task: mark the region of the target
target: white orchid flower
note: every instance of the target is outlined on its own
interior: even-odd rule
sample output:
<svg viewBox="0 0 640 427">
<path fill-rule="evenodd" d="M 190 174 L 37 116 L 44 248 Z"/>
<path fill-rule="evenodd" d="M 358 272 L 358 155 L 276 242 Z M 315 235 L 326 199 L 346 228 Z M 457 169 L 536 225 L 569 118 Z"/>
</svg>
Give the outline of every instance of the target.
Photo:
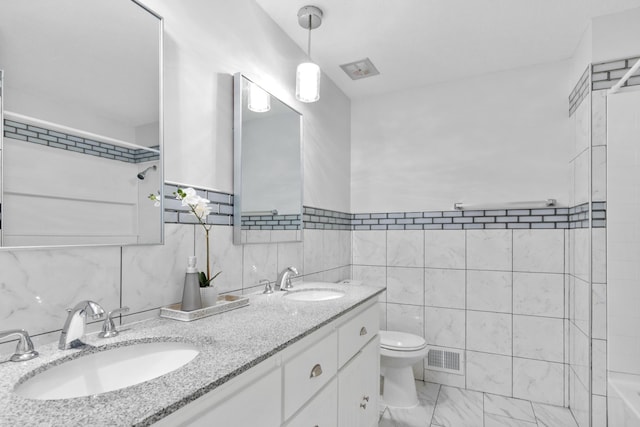
<svg viewBox="0 0 640 427">
<path fill-rule="evenodd" d="M 177 198 L 182 201 L 182 206 L 187 206 L 196 205 L 199 201 L 201 198 L 196 192 L 193 188 L 187 188 L 182 191 L 184 195 L 178 194 Z"/>
<path fill-rule="evenodd" d="M 204 222 L 206 222 L 206 218 L 211 212 L 212 208 L 208 205 L 210 201 L 201 197 L 197 204 L 191 206 L 194 214 Z"/>
</svg>

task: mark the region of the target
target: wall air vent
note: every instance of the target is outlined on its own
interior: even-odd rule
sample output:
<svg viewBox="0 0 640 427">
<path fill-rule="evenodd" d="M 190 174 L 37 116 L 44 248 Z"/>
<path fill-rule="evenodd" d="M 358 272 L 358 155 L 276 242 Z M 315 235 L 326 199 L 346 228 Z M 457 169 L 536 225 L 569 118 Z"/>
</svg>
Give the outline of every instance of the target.
<svg viewBox="0 0 640 427">
<path fill-rule="evenodd" d="M 464 358 L 462 350 L 454 349 L 450 349 L 428 346 L 427 364 L 426 369 L 445 372 L 461 375 L 464 375 Z"/>
<path fill-rule="evenodd" d="M 352 80 L 356 80 L 374 76 L 380 74 L 369 58 L 365 58 L 354 62 L 340 65 L 343 70 Z"/>
</svg>

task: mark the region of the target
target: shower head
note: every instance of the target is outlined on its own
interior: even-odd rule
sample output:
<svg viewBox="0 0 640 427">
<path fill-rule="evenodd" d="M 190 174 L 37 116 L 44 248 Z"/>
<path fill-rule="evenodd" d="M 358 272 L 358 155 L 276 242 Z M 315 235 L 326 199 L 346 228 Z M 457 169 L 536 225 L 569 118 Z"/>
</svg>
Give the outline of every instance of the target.
<svg viewBox="0 0 640 427">
<path fill-rule="evenodd" d="M 144 180 L 147 172 L 151 169 L 156 170 L 157 168 L 156 164 L 152 166 L 148 167 L 137 175 L 137 178 L 141 180 Z"/>
</svg>

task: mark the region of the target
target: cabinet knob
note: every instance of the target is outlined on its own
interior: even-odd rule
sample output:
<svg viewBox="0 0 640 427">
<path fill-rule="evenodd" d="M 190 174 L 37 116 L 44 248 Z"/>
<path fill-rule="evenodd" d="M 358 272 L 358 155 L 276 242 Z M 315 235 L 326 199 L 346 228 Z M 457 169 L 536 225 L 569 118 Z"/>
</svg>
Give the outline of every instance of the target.
<svg viewBox="0 0 640 427">
<path fill-rule="evenodd" d="M 363 400 L 367 402 L 369 402 L 369 396 L 363 396 Z"/>
<path fill-rule="evenodd" d="M 363 336 L 367 334 L 368 332 L 366 328 L 366 327 L 363 326 L 360 331 L 360 336 Z"/>
<path fill-rule="evenodd" d="M 367 405 L 366 403 L 361 403 L 360 406 L 362 409 L 366 409 Z"/>
<path fill-rule="evenodd" d="M 316 364 L 312 369 L 310 374 L 310 378 L 312 378 L 320 376 L 322 373 L 323 372 L 320 364 Z"/>
</svg>

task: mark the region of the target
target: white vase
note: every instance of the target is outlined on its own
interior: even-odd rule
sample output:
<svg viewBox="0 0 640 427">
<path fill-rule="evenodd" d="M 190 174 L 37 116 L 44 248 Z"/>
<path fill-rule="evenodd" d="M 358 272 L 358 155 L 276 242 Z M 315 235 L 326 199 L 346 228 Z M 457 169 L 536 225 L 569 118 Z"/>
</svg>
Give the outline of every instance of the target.
<svg viewBox="0 0 640 427">
<path fill-rule="evenodd" d="M 218 297 L 218 289 L 212 285 L 208 287 L 201 287 L 200 290 L 202 305 L 203 308 L 215 305 Z"/>
</svg>

